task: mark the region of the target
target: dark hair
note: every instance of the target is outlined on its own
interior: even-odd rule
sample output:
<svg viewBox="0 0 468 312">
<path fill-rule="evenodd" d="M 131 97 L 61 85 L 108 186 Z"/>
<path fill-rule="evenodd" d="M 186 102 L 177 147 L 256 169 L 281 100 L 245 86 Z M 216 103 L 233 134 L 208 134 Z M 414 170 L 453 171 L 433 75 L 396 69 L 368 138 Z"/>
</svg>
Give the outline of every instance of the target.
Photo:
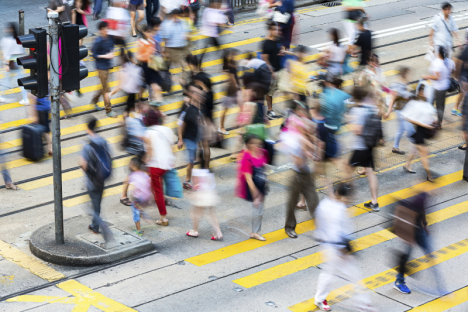
<svg viewBox="0 0 468 312">
<path fill-rule="evenodd" d="M 352 95 L 353 99 L 357 102 L 361 102 L 364 98 L 365 99 L 368 94 L 368 88 L 364 86 L 356 86 L 353 88 Z"/>
<path fill-rule="evenodd" d="M 306 53 L 307 51 L 307 47 L 303 45 L 299 45 L 295 50 L 296 53 Z"/>
<path fill-rule="evenodd" d="M 95 117 L 91 117 L 88 122 L 87 126 L 89 130 L 91 130 L 92 132 L 96 132 L 94 131 L 97 125 L 97 121 L 98 121 Z"/>
<path fill-rule="evenodd" d="M 438 52 L 440 56 L 444 59 L 448 58 L 447 57 L 445 48 L 443 46 L 439 46 Z"/>
<path fill-rule="evenodd" d="M 409 72 L 410 72 L 410 68 L 406 66 L 400 66 L 398 69 L 400 76 L 405 77 L 406 77 Z"/>
<path fill-rule="evenodd" d="M 190 12 L 190 11 L 189 7 L 185 6 L 187 7 L 184 7 L 182 11 L 184 15 L 185 14 L 186 14 Z"/>
<path fill-rule="evenodd" d="M 368 20 L 367 17 L 361 17 L 357 22 L 358 25 L 363 26 L 364 26 L 365 22 Z"/>
<path fill-rule="evenodd" d="M 346 197 L 350 195 L 351 195 L 351 190 L 347 187 L 346 187 L 345 183 L 341 183 L 336 186 L 335 191 L 336 194 L 341 197 Z"/>
<path fill-rule="evenodd" d="M 200 62 L 197 56 L 195 55 L 190 54 L 186 56 L 186 61 L 189 65 L 193 65 L 199 67 L 200 67 Z"/>
<path fill-rule="evenodd" d="M 191 83 L 187 84 L 187 90 L 190 90 L 190 87 L 193 87 L 197 89 L 202 90 L 202 88 L 194 83 L 193 82 L 189 82 Z"/>
<path fill-rule="evenodd" d="M 259 136 L 255 134 L 251 133 L 246 133 L 244 136 L 244 142 L 246 145 L 250 143 L 250 141 L 255 140 L 253 139 L 261 140 Z"/>
<path fill-rule="evenodd" d="M 139 170 L 141 168 L 142 164 L 142 160 L 138 157 L 134 157 L 130 160 L 130 164 L 135 167 Z"/>
<path fill-rule="evenodd" d="M 256 52 L 249 52 L 247 57 L 247 61 L 248 59 L 249 61 L 255 58 L 257 58 L 257 56 Z"/>
<path fill-rule="evenodd" d="M 337 28 L 331 28 L 330 31 L 330 33 L 333 39 L 333 43 L 337 46 L 339 46 L 339 38 L 340 40 L 339 32 Z"/>
<path fill-rule="evenodd" d="M 126 63 L 131 62 L 132 56 L 132 55 L 130 51 L 126 52 L 124 48 L 121 48 L 120 50 L 120 54 L 122 58 L 123 63 Z"/>
<path fill-rule="evenodd" d="M 91 4 L 90 0 L 82 0 L 82 3 L 81 10 L 85 11 L 89 9 L 87 8 L 89 8 Z M 77 0 L 74 0 L 74 7 L 76 7 L 75 4 Z"/>
<path fill-rule="evenodd" d="M 12 31 L 12 37 L 17 38 L 19 34 L 18 30 L 18 26 L 17 23 L 13 22 L 8 22 L 6 25 L 6 27 L 11 29 Z"/>
<path fill-rule="evenodd" d="M 275 22 L 271 20 L 270 19 L 267 23 L 267 29 L 270 30 L 273 28 L 271 27 L 278 26 L 277 22 Z"/>
<path fill-rule="evenodd" d="M 211 92 L 212 88 L 212 83 L 210 77 L 205 72 L 201 72 L 197 74 L 196 74 L 194 78 L 194 80 L 195 80 L 202 82 Z"/>
<path fill-rule="evenodd" d="M 155 26 L 159 26 L 162 22 L 160 18 L 158 17 L 152 17 L 151 20 L 151 26 L 153 27 Z"/>
<path fill-rule="evenodd" d="M 442 10 L 451 9 L 452 7 L 452 5 L 448 2 L 443 2 L 441 6 Z"/>
<path fill-rule="evenodd" d="M 108 23 L 105 21 L 100 21 L 98 25 L 98 30 L 102 30 L 104 28 L 108 27 Z"/>
<path fill-rule="evenodd" d="M 258 82 L 255 81 L 245 85 L 246 88 L 252 90 L 254 94 L 254 99 L 253 97 L 252 101 L 263 101 L 266 94 L 267 94 L 268 90 L 267 86 Z"/>
<path fill-rule="evenodd" d="M 229 59 L 230 55 L 238 52 L 238 50 L 234 49 L 226 49 L 225 51 L 224 49 L 223 60 L 223 70 L 225 70 L 229 69 L 230 66 L 235 66 L 236 64 L 235 60 L 233 60 Z"/>
<path fill-rule="evenodd" d="M 335 75 L 327 74 L 326 79 L 326 81 L 330 83 L 338 88 L 340 88 L 343 81 L 338 75 Z"/>
<path fill-rule="evenodd" d="M 370 57 L 370 61 L 373 62 L 374 62 L 378 65 L 380 65 L 379 60 L 379 56 L 377 54 L 373 53 L 372 54 Z"/>
</svg>

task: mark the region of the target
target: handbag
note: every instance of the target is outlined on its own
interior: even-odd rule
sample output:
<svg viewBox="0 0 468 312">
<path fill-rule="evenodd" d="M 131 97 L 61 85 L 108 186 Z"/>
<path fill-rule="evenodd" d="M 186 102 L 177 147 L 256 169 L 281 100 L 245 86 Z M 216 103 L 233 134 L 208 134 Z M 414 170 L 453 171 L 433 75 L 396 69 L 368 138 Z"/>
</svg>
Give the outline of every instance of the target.
<svg viewBox="0 0 468 312">
<path fill-rule="evenodd" d="M 449 88 L 447 90 L 448 93 L 452 93 L 454 92 L 459 93 L 461 89 L 460 85 L 458 81 L 451 77 L 450 80 Z"/>
<path fill-rule="evenodd" d="M 273 14 L 272 20 L 275 22 L 280 23 L 286 24 L 288 23 L 290 18 L 291 18 L 291 14 L 287 13 L 284 13 L 284 14 L 277 10 L 275 10 Z"/>
<path fill-rule="evenodd" d="M 155 55 L 151 55 L 148 60 L 148 67 L 153 70 L 156 71 L 160 71 L 167 70 L 167 66 L 166 62 L 162 56 L 157 54 L 153 54 Z"/>
<path fill-rule="evenodd" d="M 163 176 L 163 182 L 164 194 L 167 196 L 175 198 L 183 198 L 183 192 L 181 183 L 176 169 L 171 169 L 166 172 Z"/>
<path fill-rule="evenodd" d="M 359 10 L 353 10 L 351 11 L 347 11 L 347 18 L 348 20 L 357 21 L 366 14 Z"/>
<path fill-rule="evenodd" d="M 269 189 L 267 184 L 266 175 L 265 171 L 263 167 L 257 167 L 253 166 L 253 163 L 250 161 L 251 162 L 253 171 L 252 174 L 252 180 L 255 186 L 259 191 L 262 195 L 266 195 L 268 193 Z M 246 200 L 250 202 L 253 202 L 253 198 L 248 185 L 247 181 L 246 180 L 246 185 L 247 193 Z"/>
<path fill-rule="evenodd" d="M 256 135 L 259 139 L 263 141 L 266 139 L 267 135 L 267 130 L 264 124 L 251 124 L 253 125 L 248 125 L 244 128 L 246 128 L 246 133 L 245 135 L 251 134 Z"/>
<path fill-rule="evenodd" d="M 350 60 L 351 56 L 348 54 L 346 54 L 345 58 L 342 65 L 342 75 L 345 75 L 354 72 L 354 67 L 353 69 L 350 65 Z"/>
</svg>

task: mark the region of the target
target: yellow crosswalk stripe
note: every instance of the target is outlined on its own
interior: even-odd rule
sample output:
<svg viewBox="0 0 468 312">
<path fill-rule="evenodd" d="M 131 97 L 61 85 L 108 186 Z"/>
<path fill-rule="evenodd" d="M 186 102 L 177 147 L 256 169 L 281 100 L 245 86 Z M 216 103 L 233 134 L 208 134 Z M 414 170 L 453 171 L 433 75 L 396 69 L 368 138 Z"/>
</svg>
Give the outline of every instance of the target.
<svg viewBox="0 0 468 312">
<path fill-rule="evenodd" d="M 201 266 L 219 261 L 239 254 L 259 248 L 287 238 L 284 228 L 276 231 L 265 234 L 266 241 L 262 242 L 255 240 L 247 240 L 196 256 L 184 260 L 195 265 Z M 462 170 L 454 173 L 440 177 L 433 183 L 427 181 L 386 195 L 380 196 L 378 200 L 380 206 L 383 207 L 394 203 L 401 199 L 405 199 L 413 196 L 421 190 L 430 191 L 456 182 L 462 180 Z M 298 224 L 296 228 L 297 234 L 302 234 L 315 229 L 314 221 L 310 220 Z M 348 214 L 352 217 L 360 215 L 369 211 L 361 204 L 348 208 Z"/>
<path fill-rule="evenodd" d="M 245 288 L 251 288 L 298 272 L 323 263 L 325 259 L 324 254 L 324 250 L 292 261 L 281 264 L 271 268 L 260 271 L 245 277 L 234 280 L 233 282 Z M 351 242 L 354 252 L 360 251 L 374 246 L 397 237 L 388 229 L 384 229 L 375 233 L 356 239 Z M 437 223 L 438 223 L 458 215 L 468 212 L 468 201 L 467 201 L 445 208 L 427 215 L 428 226 Z"/>
<path fill-rule="evenodd" d="M 467 286 L 454 292 L 417 307 L 409 310 L 406 312 L 440 312 L 448 310 L 452 308 L 468 301 L 468 286 Z"/>
<path fill-rule="evenodd" d="M 394 282 L 397 274 L 396 268 L 393 268 L 364 279 L 360 281 L 358 287 L 352 284 L 347 285 L 334 290 L 328 295 L 327 300 L 330 305 L 336 304 L 361 293 L 376 289 Z M 407 275 L 409 276 L 459 256 L 467 252 L 468 252 L 468 239 L 465 239 L 458 242 L 437 250 L 430 254 L 422 256 L 407 263 L 409 269 Z M 313 298 L 289 307 L 288 309 L 294 312 L 302 312 L 317 311 L 318 309 L 314 303 L 314 298 Z M 425 312 L 428 310 L 420 310 Z"/>
</svg>

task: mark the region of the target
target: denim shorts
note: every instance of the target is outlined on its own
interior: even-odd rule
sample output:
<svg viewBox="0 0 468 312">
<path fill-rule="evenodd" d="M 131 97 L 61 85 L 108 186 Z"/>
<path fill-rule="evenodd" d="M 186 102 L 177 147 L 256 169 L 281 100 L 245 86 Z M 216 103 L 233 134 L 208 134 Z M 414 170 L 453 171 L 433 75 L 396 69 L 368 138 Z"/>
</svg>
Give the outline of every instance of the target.
<svg viewBox="0 0 468 312">
<path fill-rule="evenodd" d="M 188 157 L 188 161 L 191 165 L 192 164 L 195 162 L 197 149 L 197 142 L 191 140 L 185 139 L 184 141 L 186 148 Z"/>
<path fill-rule="evenodd" d="M 137 209 L 133 203 L 132 203 L 131 207 L 133 215 L 133 220 L 135 223 L 139 221 L 140 221 L 140 214 L 141 214 L 140 210 Z"/>
</svg>

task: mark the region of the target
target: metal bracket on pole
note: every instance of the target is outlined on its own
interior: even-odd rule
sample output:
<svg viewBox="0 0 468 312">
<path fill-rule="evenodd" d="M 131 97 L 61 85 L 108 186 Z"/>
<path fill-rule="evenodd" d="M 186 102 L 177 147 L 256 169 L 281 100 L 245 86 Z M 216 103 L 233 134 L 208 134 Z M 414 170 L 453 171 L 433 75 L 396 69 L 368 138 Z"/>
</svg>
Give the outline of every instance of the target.
<svg viewBox="0 0 468 312">
<path fill-rule="evenodd" d="M 25 27 L 24 22 L 24 10 L 20 10 L 19 13 L 19 34 L 20 36 L 24 35 L 24 31 Z"/>
<path fill-rule="evenodd" d="M 59 101 L 60 91 L 59 68 L 58 19 L 58 12 L 49 12 L 48 15 L 49 22 L 50 54 L 50 93 L 52 106 L 51 111 L 52 137 L 53 163 L 54 207 L 55 205 L 55 239 L 57 244 L 64 244 L 63 211 L 62 190 L 61 157 L 60 126 L 60 106 Z"/>
</svg>

